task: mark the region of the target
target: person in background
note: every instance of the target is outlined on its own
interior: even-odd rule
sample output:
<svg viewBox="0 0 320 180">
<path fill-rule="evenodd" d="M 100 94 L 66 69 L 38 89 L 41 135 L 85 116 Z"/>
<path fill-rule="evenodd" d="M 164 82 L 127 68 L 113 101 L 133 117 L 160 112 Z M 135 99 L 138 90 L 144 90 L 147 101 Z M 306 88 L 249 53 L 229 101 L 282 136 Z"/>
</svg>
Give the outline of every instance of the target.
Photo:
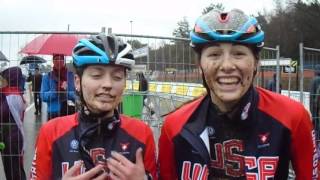
<svg viewBox="0 0 320 180">
<path fill-rule="evenodd" d="M 313 79 L 312 80 L 310 90 L 310 109 L 312 116 L 313 120 L 316 130 L 318 136 L 316 137 L 319 137 L 320 131 L 320 109 L 320 66 L 318 63 L 315 67 L 315 75 Z"/>
<path fill-rule="evenodd" d="M 148 85 L 149 87 L 148 81 L 145 77 L 143 72 L 138 72 L 137 75 L 139 83 L 139 88 L 138 90 L 143 93 L 143 102 L 144 102 L 147 96 L 148 88 L 149 90 Z"/>
<path fill-rule="evenodd" d="M 1 83 L 0 92 L 0 142 L 3 142 L 5 144 L 5 148 L 1 153 L 4 171 L 5 171 L 5 176 L 7 180 L 22 180 L 26 179 L 23 163 L 24 143 L 24 136 L 23 121 L 25 109 L 25 101 L 23 97 L 23 92 L 20 87 L 23 82 L 22 79 L 22 70 L 18 67 L 9 67 L 0 72 L 0 79 Z"/>
<path fill-rule="evenodd" d="M 275 73 L 274 72 L 272 79 L 268 82 L 266 90 L 267 89 L 271 91 L 276 92 L 276 81 L 277 83 L 276 78 L 277 74 Z M 281 80 L 278 80 L 280 81 L 279 86 L 279 92 L 280 94 L 282 89 Z"/>
<path fill-rule="evenodd" d="M 288 179 L 290 162 L 298 180 L 310 180 L 319 178 L 317 169 L 318 165 L 317 153 L 315 141 L 315 135 L 309 114 L 302 104 L 284 96 L 253 85 L 259 63 L 259 53 L 264 43 L 264 33 L 260 26 L 255 18 L 247 15 L 241 10 L 235 9 L 228 12 L 213 10 L 198 18 L 194 27 L 190 34 L 191 44 L 196 54 L 202 76 L 204 86 L 208 93 L 185 105 L 167 116 L 162 127 L 159 143 L 159 156 L 160 178 L 165 180 L 180 179 L 272 179 L 283 180 Z"/>
<path fill-rule="evenodd" d="M 74 75 L 72 72 L 68 71 L 65 65 L 65 56 L 61 54 L 53 54 L 53 70 L 47 74 L 43 75 L 41 87 L 40 96 L 42 100 L 47 103 L 47 107 L 48 119 L 49 120 L 56 117 L 71 114 L 75 112 L 75 107 L 70 105 L 70 101 L 74 103 L 76 94 L 75 95 L 74 80 Z"/>
<path fill-rule="evenodd" d="M 133 180 L 151 179 L 157 180 L 155 145 L 151 129 L 144 123 L 140 120 L 132 118 L 119 114 L 117 107 L 125 90 L 127 71 L 133 67 L 134 61 L 131 45 L 123 42 L 117 37 L 113 35 L 109 35 L 99 34 L 80 40 L 73 50 L 73 63 L 76 72 L 75 79 L 75 86 L 81 101 L 81 108 L 79 112 L 72 115 L 56 118 L 41 127 L 36 144 L 34 160 L 32 164 L 31 175 L 31 179 L 79 179 L 83 180 L 92 179 L 110 179 Z"/>
<path fill-rule="evenodd" d="M 139 83 L 139 91 L 145 92 L 148 91 L 148 82 L 146 78 L 145 77 L 143 72 L 138 72 L 137 75 Z"/>
<path fill-rule="evenodd" d="M 42 103 L 40 95 L 42 79 L 42 75 L 39 69 L 39 67 L 36 67 L 35 70 L 34 75 L 30 74 L 27 80 L 27 82 L 31 82 L 32 84 L 32 89 L 34 100 L 35 110 L 34 114 L 37 115 L 41 114 L 41 109 Z"/>
</svg>

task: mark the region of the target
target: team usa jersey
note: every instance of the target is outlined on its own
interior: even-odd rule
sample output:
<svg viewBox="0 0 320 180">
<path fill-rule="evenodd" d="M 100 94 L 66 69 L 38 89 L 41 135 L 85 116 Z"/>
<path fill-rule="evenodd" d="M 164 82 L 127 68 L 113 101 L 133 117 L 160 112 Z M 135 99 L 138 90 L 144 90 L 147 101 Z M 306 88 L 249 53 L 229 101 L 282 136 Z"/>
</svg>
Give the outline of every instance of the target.
<svg viewBox="0 0 320 180">
<path fill-rule="evenodd" d="M 80 149 L 82 142 L 79 138 L 79 131 L 81 133 L 83 124 L 90 123 L 77 120 L 82 116 L 78 113 L 63 117 L 59 117 L 50 121 L 41 127 L 37 140 L 35 149 L 35 153 L 30 174 L 31 179 L 45 180 L 52 179 L 61 179 L 66 172 L 70 168 L 81 160 L 85 161 L 85 156 L 81 153 Z M 151 129 L 143 122 L 126 116 L 120 115 L 119 118 L 119 123 L 111 130 L 106 130 L 107 127 L 103 128 L 104 132 L 100 133 L 101 135 L 97 136 L 95 132 L 91 132 L 90 138 L 87 142 L 86 150 L 93 163 L 93 166 L 103 163 L 107 158 L 111 157 L 111 151 L 119 152 L 132 162 L 135 162 L 135 157 L 136 151 L 140 146 L 143 150 L 144 156 L 144 166 L 148 179 L 157 179 L 156 166 L 156 153 L 153 135 Z M 87 171 L 86 161 L 77 174 L 81 174 Z M 110 123 L 106 125 L 110 128 Z"/>
<path fill-rule="evenodd" d="M 318 163 L 315 140 L 315 133 L 310 119 L 310 115 L 301 104 L 286 97 L 261 88 L 251 87 L 239 102 L 238 110 L 232 116 L 238 118 L 232 128 L 231 122 L 223 125 L 217 124 L 222 121 L 214 118 L 222 118 L 217 112 L 212 111 L 211 98 L 207 95 L 183 106 L 166 117 L 161 132 L 159 143 L 159 155 L 160 179 L 167 180 L 174 180 L 178 179 L 185 180 L 195 179 L 199 180 L 214 179 L 239 179 L 260 180 L 275 179 L 284 180 L 288 178 L 290 160 L 297 180 L 305 180 L 318 179 Z"/>
</svg>

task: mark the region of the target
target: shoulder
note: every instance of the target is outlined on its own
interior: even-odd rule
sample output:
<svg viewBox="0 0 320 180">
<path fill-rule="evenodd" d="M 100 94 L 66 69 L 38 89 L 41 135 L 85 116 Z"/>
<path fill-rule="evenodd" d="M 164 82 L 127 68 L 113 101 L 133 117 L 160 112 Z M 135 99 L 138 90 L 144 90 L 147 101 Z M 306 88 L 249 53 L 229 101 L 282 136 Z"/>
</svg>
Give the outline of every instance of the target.
<svg viewBox="0 0 320 180">
<path fill-rule="evenodd" d="M 78 114 L 76 113 L 74 114 L 55 118 L 49 121 L 42 126 L 40 130 L 39 136 L 45 136 L 53 142 L 57 139 L 62 136 L 73 128 L 78 125 L 78 120 L 77 122 Z"/>
<path fill-rule="evenodd" d="M 180 107 L 180 108 L 173 112 L 167 115 L 164 122 L 163 127 L 163 128 L 173 136 L 181 130 L 181 129 L 201 103 L 204 99 L 205 95 L 201 97 L 196 99 Z"/>
<path fill-rule="evenodd" d="M 150 127 L 144 122 L 141 120 L 123 115 L 120 116 L 121 120 L 121 125 L 120 127 L 129 134 L 139 140 L 145 141 L 144 140 L 149 136 L 147 135 L 152 135 L 152 131 Z"/>
<path fill-rule="evenodd" d="M 290 129 L 294 128 L 296 126 L 302 121 L 310 120 L 309 114 L 305 108 L 301 103 L 291 99 L 290 98 L 283 95 L 266 90 L 262 88 L 257 88 L 257 89 L 259 96 L 259 102 L 258 106 L 259 110 L 267 114 L 286 126 Z"/>
<path fill-rule="evenodd" d="M 121 127 L 125 128 L 127 130 L 131 131 L 131 130 L 135 131 L 138 129 L 136 128 L 146 129 L 150 129 L 148 125 L 146 123 L 139 119 L 131 117 L 124 115 L 120 115 L 121 121 Z"/>
<path fill-rule="evenodd" d="M 303 105 L 301 103 L 289 98 L 289 97 L 261 88 L 257 88 L 257 89 L 259 96 L 259 107 L 263 109 L 269 110 L 270 109 L 273 107 L 277 108 L 281 108 L 281 111 L 286 110 L 291 112 L 291 111 L 296 109 L 300 110 L 304 109 Z"/>
</svg>

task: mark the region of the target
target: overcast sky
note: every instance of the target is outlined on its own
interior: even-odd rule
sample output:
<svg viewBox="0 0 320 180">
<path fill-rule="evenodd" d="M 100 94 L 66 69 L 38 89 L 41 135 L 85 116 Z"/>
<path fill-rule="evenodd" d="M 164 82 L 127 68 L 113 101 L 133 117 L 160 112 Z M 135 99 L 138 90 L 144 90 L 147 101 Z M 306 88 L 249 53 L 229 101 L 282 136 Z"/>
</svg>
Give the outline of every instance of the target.
<svg viewBox="0 0 320 180">
<path fill-rule="evenodd" d="M 68 24 L 70 24 L 70 31 L 92 31 L 96 32 L 101 30 L 101 27 L 112 27 L 114 33 L 131 33 L 131 25 L 130 21 L 132 21 L 132 34 L 140 34 L 166 36 L 172 36 L 172 32 L 179 20 L 186 16 L 192 27 L 195 20 L 201 13 L 203 9 L 211 3 L 215 3 L 219 2 L 223 3 L 227 10 L 234 8 L 239 8 L 251 14 L 257 14 L 258 11 L 263 11 L 264 8 L 268 10 L 272 9 L 274 4 L 272 0 L 204 0 L 110 0 L 18 0 L 0 0 L 0 31 L 63 31 L 67 30 Z"/>
<path fill-rule="evenodd" d="M 273 0 L 177 0 L 0 0 L 0 31 L 67 31 L 69 23 L 70 31 L 100 32 L 102 27 L 111 27 L 114 33 L 130 34 L 132 29 L 132 34 L 144 35 L 163 36 L 172 37 L 172 32 L 177 26 L 177 22 L 186 17 L 192 27 L 197 17 L 201 15 L 203 9 L 213 3 L 222 3 L 227 10 L 238 8 L 243 10 L 248 14 L 256 15 L 258 11 L 269 10 L 273 9 L 274 5 Z M 15 60 L 18 64 L 18 60 L 22 58 L 22 54 L 18 53 L 22 47 L 34 38 L 36 35 L 28 36 L 7 35 L 0 35 L 0 50 L 11 60 Z"/>
</svg>

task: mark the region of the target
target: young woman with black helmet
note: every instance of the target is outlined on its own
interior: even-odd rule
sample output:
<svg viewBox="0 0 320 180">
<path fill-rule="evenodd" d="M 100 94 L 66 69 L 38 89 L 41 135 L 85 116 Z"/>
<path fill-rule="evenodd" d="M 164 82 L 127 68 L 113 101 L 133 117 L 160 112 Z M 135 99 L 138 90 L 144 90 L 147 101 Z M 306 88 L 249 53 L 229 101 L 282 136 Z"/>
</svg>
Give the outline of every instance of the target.
<svg viewBox="0 0 320 180">
<path fill-rule="evenodd" d="M 198 56 L 204 86 L 207 90 L 207 94 L 173 112 L 167 116 L 163 125 L 159 142 L 160 179 L 252 179 L 287 179 L 290 160 L 298 180 L 311 179 L 317 179 L 317 158 L 315 144 L 315 135 L 308 112 L 302 105 L 286 97 L 252 85 L 259 63 L 259 52 L 263 45 L 264 33 L 255 18 L 246 15 L 241 11 L 236 9 L 226 13 L 213 10 L 197 19 L 195 26 L 190 35 L 191 39 L 191 45 Z"/>
<path fill-rule="evenodd" d="M 73 50 L 73 63 L 76 72 L 75 79 L 75 87 L 81 101 L 81 109 L 78 113 L 68 116 L 58 118 L 51 121 L 41 127 L 37 141 L 34 159 L 31 171 L 31 178 L 36 179 L 106 179 L 157 179 L 156 174 L 156 163 L 155 146 L 152 131 L 144 122 L 118 114 L 117 107 L 121 100 L 125 87 L 127 70 L 129 70 L 133 67 L 134 63 L 131 46 L 122 42 L 117 36 L 100 34 L 92 36 L 90 38 L 80 40 Z"/>
</svg>

